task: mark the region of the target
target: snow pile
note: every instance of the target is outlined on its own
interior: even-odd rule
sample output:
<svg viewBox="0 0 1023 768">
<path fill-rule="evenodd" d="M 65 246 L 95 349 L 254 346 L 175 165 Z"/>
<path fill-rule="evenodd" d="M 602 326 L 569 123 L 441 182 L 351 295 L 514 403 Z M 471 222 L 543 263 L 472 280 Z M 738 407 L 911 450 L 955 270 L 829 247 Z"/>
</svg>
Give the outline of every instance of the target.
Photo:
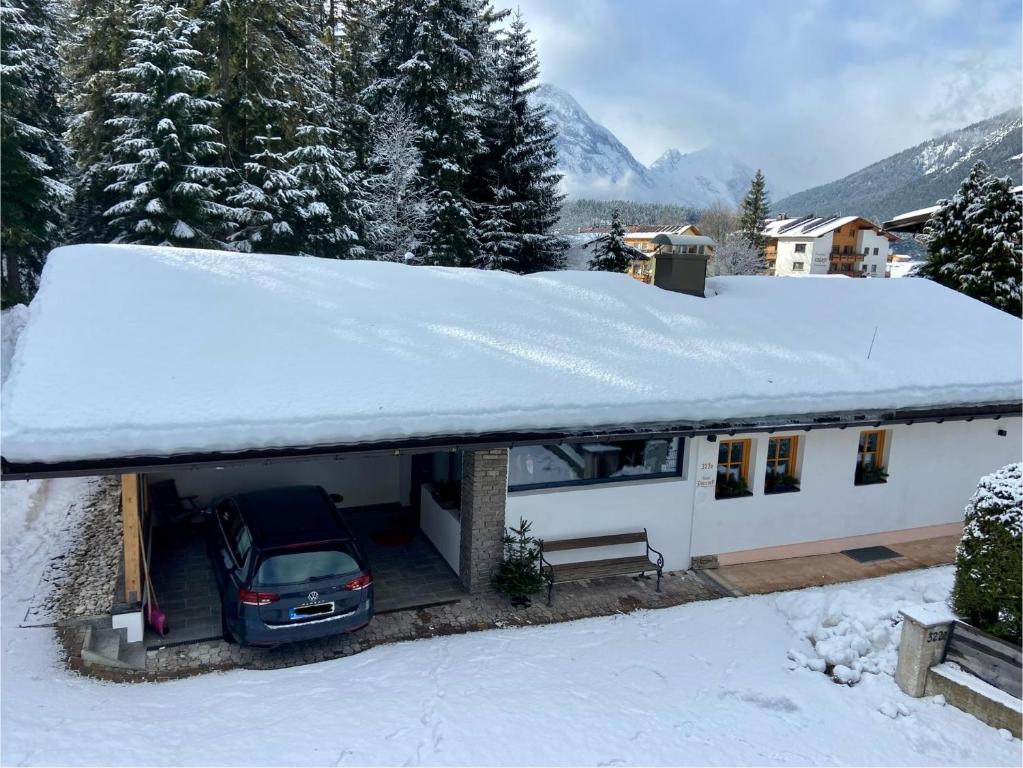
<svg viewBox="0 0 1023 768">
<path fill-rule="evenodd" d="M 803 641 L 801 647 L 789 649 L 788 656 L 790 669 L 804 668 L 829 674 L 836 682 L 854 686 L 866 674 L 894 675 L 900 633 L 900 610 L 921 604 L 946 610 L 945 604 L 953 578 L 952 568 L 942 568 L 900 582 L 896 590 L 878 590 L 873 582 L 864 582 L 823 590 L 806 590 L 783 594 L 776 598 L 776 604 Z"/>
<path fill-rule="evenodd" d="M 768 277 L 710 278 L 708 299 L 657 289 L 620 274 L 568 271 L 522 276 L 500 272 L 165 248 L 96 245 L 60 248 L 50 254 L 4 397 L 4 458 L 13 461 L 49 461 L 367 442 L 444 435 L 676 423 L 812 413 L 1018 401 L 1023 383 L 1020 320 L 926 280 L 809 280 Z"/>
<path fill-rule="evenodd" d="M 18 338 L 28 319 L 28 306 L 19 303 L 0 313 L 0 365 L 0 384 L 7 379 Z"/>
</svg>

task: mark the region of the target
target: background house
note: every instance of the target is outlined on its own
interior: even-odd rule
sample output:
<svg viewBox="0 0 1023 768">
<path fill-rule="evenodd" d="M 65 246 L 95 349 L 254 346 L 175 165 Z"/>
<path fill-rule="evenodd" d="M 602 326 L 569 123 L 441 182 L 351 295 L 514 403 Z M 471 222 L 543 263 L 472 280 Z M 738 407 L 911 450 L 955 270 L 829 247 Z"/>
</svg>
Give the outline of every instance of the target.
<svg viewBox="0 0 1023 768">
<path fill-rule="evenodd" d="M 890 242 L 899 239 L 864 218 L 852 216 L 805 217 L 789 218 L 782 215 L 766 224 L 764 235 L 768 238 L 765 250 L 768 274 L 777 275 L 804 275 L 837 274 L 858 277 L 885 277 Z"/>
</svg>

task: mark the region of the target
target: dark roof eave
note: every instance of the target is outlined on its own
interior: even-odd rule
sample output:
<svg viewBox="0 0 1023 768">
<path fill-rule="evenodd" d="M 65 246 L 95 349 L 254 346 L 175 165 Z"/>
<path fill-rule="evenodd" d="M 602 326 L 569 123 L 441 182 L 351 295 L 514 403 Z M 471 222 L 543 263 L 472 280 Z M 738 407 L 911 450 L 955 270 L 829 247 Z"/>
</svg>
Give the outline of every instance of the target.
<svg viewBox="0 0 1023 768">
<path fill-rule="evenodd" d="M 673 435 L 697 436 L 710 434 L 804 430 L 880 424 L 936 422 L 1023 415 L 1023 401 L 972 406 L 856 411 L 734 419 L 725 421 L 666 422 L 636 425 L 608 425 L 590 428 L 554 428 L 550 430 L 432 436 L 347 444 L 259 449 L 236 452 L 219 452 L 81 460 L 50 463 L 30 462 L 12 462 L 0 457 L 0 474 L 4 480 L 103 475 L 203 468 L 211 465 L 222 466 L 329 458 L 339 459 L 352 453 L 416 453 L 545 443 L 554 440 L 591 440 L 595 437 L 615 437 Z"/>
</svg>

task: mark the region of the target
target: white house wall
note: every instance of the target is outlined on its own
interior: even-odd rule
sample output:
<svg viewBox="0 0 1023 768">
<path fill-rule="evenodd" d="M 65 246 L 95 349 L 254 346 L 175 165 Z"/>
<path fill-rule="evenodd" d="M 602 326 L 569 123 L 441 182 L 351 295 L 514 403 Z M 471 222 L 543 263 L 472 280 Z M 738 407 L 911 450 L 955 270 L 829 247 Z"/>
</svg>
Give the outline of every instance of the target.
<svg viewBox="0 0 1023 768">
<path fill-rule="evenodd" d="M 532 522 L 532 534 L 542 539 L 559 539 L 638 531 L 646 527 L 651 545 L 664 554 L 666 570 L 679 570 L 689 568 L 689 546 L 693 485 L 685 479 L 668 478 L 517 492 L 508 494 L 506 510 L 507 525 L 517 525 L 520 517 Z M 645 552 L 643 545 L 588 549 L 581 559 L 579 552 L 560 552 L 547 554 L 547 559 L 553 563 L 582 559 L 599 559 L 607 557 L 619 557 Z M 685 460 L 689 464 L 688 446 L 691 441 L 687 441 L 687 452 Z"/>
<path fill-rule="evenodd" d="M 722 562 L 767 559 L 784 554 L 756 551 L 802 544 L 784 555 L 834 551 L 841 540 L 902 531 L 910 533 L 901 540 L 956 531 L 963 518 L 963 509 L 981 476 L 1020 458 L 1021 432 L 1019 417 L 967 422 L 926 423 L 890 426 L 886 443 L 889 478 L 884 484 L 856 486 L 854 476 L 860 428 L 825 429 L 808 432 L 779 432 L 775 435 L 798 434 L 801 463 L 799 492 L 763 495 L 769 434 L 734 435 L 752 439 L 753 455 L 750 465 L 751 497 L 715 499 L 718 443 L 701 438 L 690 441 L 698 461 L 693 515 L 692 556 L 718 555 Z M 997 436 L 999 428 L 1007 431 L 1007 436 Z"/>
<path fill-rule="evenodd" d="M 864 273 L 876 277 L 884 277 L 887 264 L 887 257 L 889 253 L 889 240 L 869 229 L 862 229 L 857 232 L 856 249 L 857 253 L 862 254 L 866 251 L 869 252 L 863 256 L 863 263 L 868 266 Z M 874 254 L 875 247 L 879 253 Z"/>
<path fill-rule="evenodd" d="M 323 459 L 291 461 L 267 464 L 226 465 L 223 469 L 208 468 L 149 474 L 150 482 L 173 477 L 180 496 L 197 495 L 199 504 L 204 505 L 213 497 L 247 491 L 290 485 L 314 484 L 323 486 L 329 493 L 340 493 L 344 498 L 343 507 L 350 507 L 397 502 L 407 497 L 408 489 L 402 487 L 401 476 L 402 459 L 392 455 L 357 455 L 339 459 Z"/>
</svg>

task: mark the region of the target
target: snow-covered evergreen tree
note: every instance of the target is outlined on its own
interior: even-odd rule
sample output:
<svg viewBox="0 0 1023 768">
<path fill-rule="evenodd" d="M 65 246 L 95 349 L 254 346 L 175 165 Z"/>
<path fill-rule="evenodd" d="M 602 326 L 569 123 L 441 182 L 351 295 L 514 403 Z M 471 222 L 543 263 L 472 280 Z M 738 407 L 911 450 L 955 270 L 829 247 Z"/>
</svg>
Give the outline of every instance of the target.
<svg viewBox="0 0 1023 768">
<path fill-rule="evenodd" d="M 418 147 L 419 130 L 398 100 L 394 99 L 376 118 L 376 128 L 371 138 L 372 152 L 368 159 L 369 171 L 364 184 L 363 197 L 366 220 L 367 253 L 372 258 L 390 261 L 415 262 L 429 233 L 432 216 L 432 192 L 421 175 L 421 155 Z"/>
<path fill-rule="evenodd" d="M 345 146 L 355 154 L 355 168 L 361 171 L 367 167 L 373 129 L 372 115 L 366 103 L 366 92 L 377 77 L 371 60 L 376 49 L 378 31 L 373 22 L 377 9 L 377 0 L 332 0 L 336 17 L 336 96 L 347 106 L 347 113 L 341 127 Z"/>
<path fill-rule="evenodd" d="M 1021 265 L 1023 261 L 1023 246 L 1021 242 L 1021 202 L 1011 193 L 1011 180 L 992 177 L 983 162 L 977 162 L 953 198 L 939 202 L 940 208 L 930 219 L 925 229 L 925 236 L 928 240 L 928 261 L 917 270 L 917 275 L 931 279 L 953 289 L 1017 316 L 1021 315 Z"/>
<path fill-rule="evenodd" d="M 424 258 L 431 263 L 450 265 L 473 265 L 479 256 L 479 242 L 473 215 L 473 204 L 466 193 L 471 164 L 482 149 L 478 106 L 475 97 L 493 73 L 487 70 L 494 34 L 491 28 L 495 18 L 486 0 L 423 0 L 412 5 L 401 0 L 384 0 L 373 21 L 380 35 L 372 65 L 378 76 L 367 92 L 367 103 L 377 112 L 397 96 L 421 131 L 419 146 L 423 160 L 423 175 L 431 180 L 436 190 L 432 208 L 432 224 Z"/>
<path fill-rule="evenodd" d="M 539 68 L 532 39 L 521 13 L 516 12 L 496 52 L 495 75 L 488 84 L 482 122 L 485 149 L 478 157 L 474 169 L 474 198 L 478 201 L 477 216 L 486 263 L 524 273 L 562 268 L 568 243 L 566 239 L 551 232 L 558 220 L 563 197 L 556 191 L 561 177 L 556 171 L 555 131 L 544 108 L 530 104 L 528 98 L 535 90 Z"/>
<path fill-rule="evenodd" d="M 274 133 L 272 125 L 266 125 L 264 134 L 258 134 L 251 139 L 258 149 L 244 165 L 242 180 L 227 198 L 227 202 L 238 209 L 239 230 L 231 236 L 232 247 L 245 252 L 302 253 L 310 207 L 319 215 L 315 192 L 291 172 L 292 163 L 287 153 L 281 150 L 283 139 Z"/>
<path fill-rule="evenodd" d="M 1016 643 L 1021 640 L 1021 583 L 1023 579 L 1021 548 L 1023 541 L 1023 465 L 1016 463 L 1004 467 L 981 479 L 965 510 L 963 535 L 956 554 L 956 573 L 951 599 L 952 606 L 958 615 L 975 626 Z"/>
<path fill-rule="evenodd" d="M 354 158 L 353 153 L 339 149 L 340 134 L 337 130 L 320 125 L 313 119 L 296 129 L 295 140 L 298 145 L 284 156 L 289 165 L 289 173 L 302 184 L 312 198 L 302 211 L 303 233 L 302 252 L 321 257 L 340 258 L 356 257 L 363 254 L 363 247 L 357 243 L 356 222 L 361 221 L 361 207 L 355 198 L 358 182 L 353 168 Z"/>
<path fill-rule="evenodd" d="M 616 272 L 626 272 L 634 258 L 641 258 L 645 255 L 640 251 L 624 242 L 625 229 L 617 209 L 613 212 L 609 233 L 596 239 L 585 247 L 593 247 L 594 254 L 589 265 L 589 270 Z"/>
<path fill-rule="evenodd" d="M 740 233 L 734 233 L 727 236 L 715 249 L 713 257 L 713 262 L 716 273 L 724 275 L 754 275 L 763 274 L 766 267 L 766 262 L 762 254 L 753 246 L 749 243 L 745 235 Z"/>
<path fill-rule="evenodd" d="M 202 68 L 202 55 L 191 43 L 201 24 L 178 5 L 158 0 L 144 0 L 137 4 L 131 18 L 132 33 L 119 74 L 121 81 L 112 98 L 122 114 L 107 121 L 117 131 L 111 142 L 117 180 L 106 188 L 120 198 L 106 212 L 115 241 L 200 247 L 219 247 L 230 228 L 233 211 L 219 201 L 229 173 L 220 163 L 223 148 L 213 123 L 216 104 L 208 94 L 208 79 Z"/>
<path fill-rule="evenodd" d="M 74 158 L 75 169 L 71 181 L 73 197 L 69 212 L 69 235 L 73 242 L 106 242 L 113 236 L 104 213 L 118 201 L 117 195 L 106 188 L 117 179 L 113 169 L 112 143 L 116 130 L 108 121 L 121 111 L 115 104 L 113 96 L 119 80 L 119 72 L 130 36 L 129 24 L 133 5 L 132 0 L 73 0 L 67 25 L 68 39 L 59 51 L 70 82 L 64 101 L 69 116 L 66 139 Z"/>
<path fill-rule="evenodd" d="M 767 218 L 770 213 L 770 206 L 766 188 L 765 177 L 758 168 L 749 190 L 742 201 L 739 219 L 739 229 L 747 241 L 759 254 L 763 255 L 767 240 L 764 232 Z"/>
<path fill-rule="evenodd" d="M 61 139 L 64 115 L 57 103 L 57 94 L 64 85 L 56 57 L 54 25 L 59 17 L 57 7 L 47 0 L 1 0 L 0 11 L 3 33 L 0 43 L 0 71 L 4 80 L 0 96 L 0 239 L 3 251 L 2 305 L 7 306 L 30 298 L 47 252 L 57 243 L 64 224 L 64 210 L 70 198 L 70 189 L 62 182 L 69 159 Z"/>
</svg>

